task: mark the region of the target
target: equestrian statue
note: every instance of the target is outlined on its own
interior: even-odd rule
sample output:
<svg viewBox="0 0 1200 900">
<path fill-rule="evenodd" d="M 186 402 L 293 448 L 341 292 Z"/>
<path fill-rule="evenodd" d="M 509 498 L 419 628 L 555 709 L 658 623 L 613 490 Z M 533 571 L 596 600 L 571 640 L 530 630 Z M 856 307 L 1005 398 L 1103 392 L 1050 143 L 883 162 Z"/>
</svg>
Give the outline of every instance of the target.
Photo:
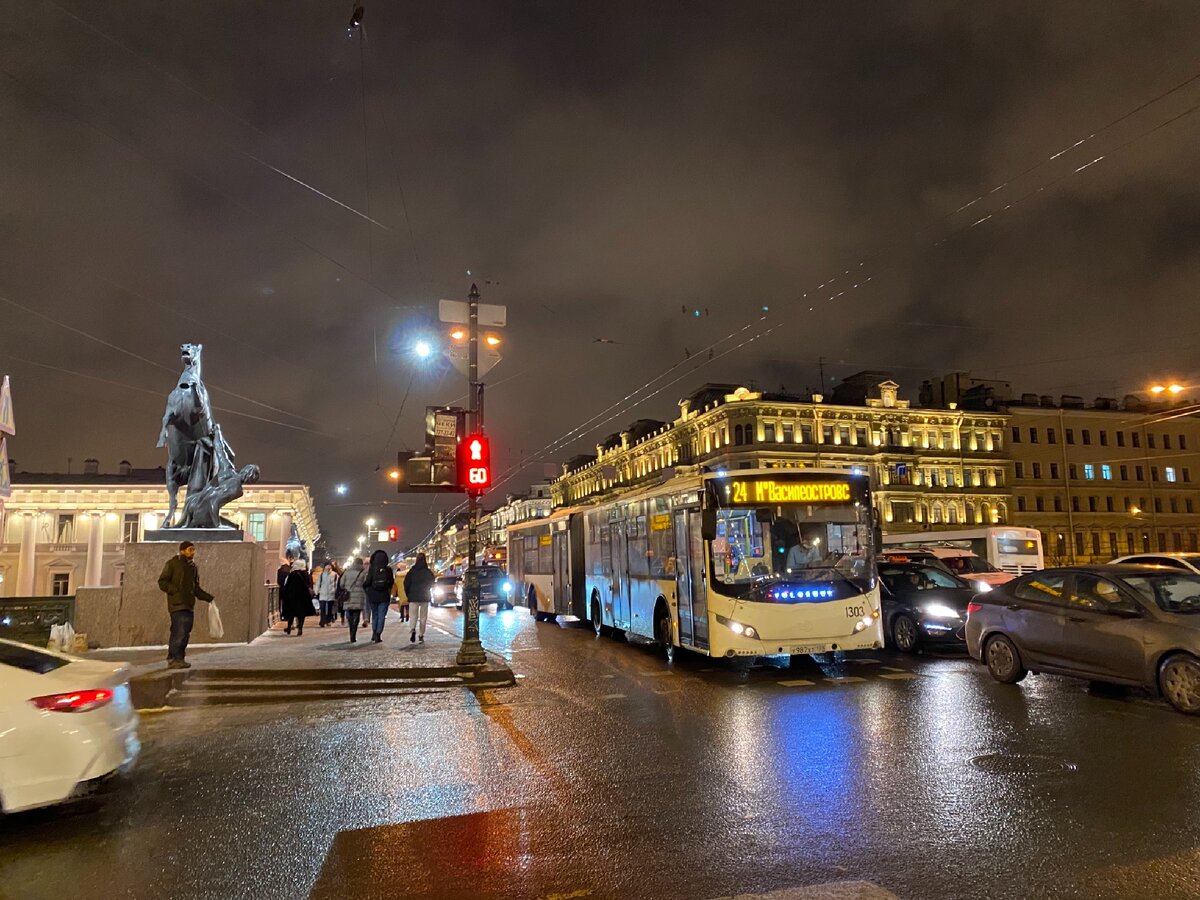
<svg viewBox="0 0 1200 900">
<path fill-rule="evenodd" d="M 214 420 L 207 390 L 202 379 L 202 344 L 181 344 L 182 375 L 168 397 L 157 446 L 167 448 L 166 486 L 169 504 L 162 528 L 233 526 L 219 517 L 219 507 L 241 495 L 241 485 L 258 480 L 258 467 L 248 466 L 239 474 L 233 468 L 234 455 Z M 185 484 L 187 488 L 183 518 L 175 523 L 178 490 Z M 235 491 L 229 476 L 231 472 L 238 485 Z"/>
</svg>

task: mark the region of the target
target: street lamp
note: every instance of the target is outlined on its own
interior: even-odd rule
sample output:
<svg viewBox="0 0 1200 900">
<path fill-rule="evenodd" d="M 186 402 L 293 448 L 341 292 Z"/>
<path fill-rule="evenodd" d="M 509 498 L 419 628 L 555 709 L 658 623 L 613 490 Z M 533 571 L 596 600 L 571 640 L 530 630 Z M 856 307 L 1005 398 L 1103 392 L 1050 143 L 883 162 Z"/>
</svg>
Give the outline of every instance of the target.
<svg viewBox="0 0 1200 900">
<path fill-rule="evenodd" d="M 368 529 L 373 529 L 377 521 L 372 517 L 368 517 L 364 522 Z"/>
<path fill-rule="evenodd" d="M 416 356 L 421 359 L 427 359 L 434 353 L 434 348 L 431 342 L 424 339 L 420 339 L 415 344 L 413 349 Z"/>
<path fill-rule="evenodd" d="M 1172 383 L 1169 385 L 1155 384 L 1150 389 L 1151 394 L 1159 395 L 1166 392 L 1176 396 L 1184 390 L 1183 386 L 1177 383 Z"/>
<path fill-rule="evenodd" d="M 341 483 L 336 486 L 335 490 L 338 495 L 346 495 L 348 488 L 347 484 Z"/>
</svg>

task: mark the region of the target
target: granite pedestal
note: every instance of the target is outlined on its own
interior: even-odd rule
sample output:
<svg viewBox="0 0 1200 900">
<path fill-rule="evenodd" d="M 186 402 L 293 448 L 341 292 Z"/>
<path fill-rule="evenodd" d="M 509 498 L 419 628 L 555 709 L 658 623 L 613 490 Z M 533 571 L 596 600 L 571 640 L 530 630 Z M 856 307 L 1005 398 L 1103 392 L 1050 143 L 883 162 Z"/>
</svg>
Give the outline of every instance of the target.
<svg viewBox="0 0 1200 900">
<path fill-rule="evenodd" d="M 225 633 L 218 640 L 209 636 L 207 603 L 197 600 L 191 643 L 196 644 L 218 641 L 222 643 L 249 642 L 267 630 L 267 598 L 262 551 L 257 543 L 240 541 L 196 542 L 195 562 L 199 570 L 200 585 L 216 598 Z M 125 578 L 117 611 L 114 646 L 164 645 L 168 642 L 170 624 L 166 596 L 158 587 L 158 579 L 166 562 L 178 553 L 178 542 L 170 543 L 137 543 L 127 545 L 125 553 Z M 108 637 L 114 633 L 112 627 L 92 627 L 88 639 L 94 634 Z M 111 609 L 111 603 L 106 603 L 105 610 Z"/>
</svg>

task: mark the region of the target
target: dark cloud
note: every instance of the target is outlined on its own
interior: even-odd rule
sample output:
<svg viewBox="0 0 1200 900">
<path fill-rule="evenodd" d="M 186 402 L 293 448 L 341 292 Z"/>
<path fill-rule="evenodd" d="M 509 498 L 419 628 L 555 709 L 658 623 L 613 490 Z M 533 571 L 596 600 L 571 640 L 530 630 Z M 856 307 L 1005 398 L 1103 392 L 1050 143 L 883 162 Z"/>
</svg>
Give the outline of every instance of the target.
<svg viewBox="0 0 1200 900">
<path fill-rule="evenodd" d="M 488 301 L 508 304 L 511 324 L 487 406 L 495 443 L 510 459 L 525 456 L 693 353 L 649 403 L 601 423 L 557 456 L 562 459 L 637 416 L 671 417 L 677 397 L 704 380 L 816 389 L 821 358 L 829 381 L 860 368 L 891 369 L 911 395 L 922 378 L 954 367 L 998 374 L 1029 390 L 1121 393 L 1162 374 L 1200 378 L 1187 351 L 1195 292 L 1200 204 L 1193 178 L 1200 115 L 1142 134 L 1200 100 L 1198 81 L 1050 163 L 1049 156 L 1193 74 L 1200 15 L 1192 4 L 998 3 L 512 3 L 367 4 L 365 48 L 345 35 L 346 8 L 325 3 L 1 3 L 0 57 L 0 294 L 95 339 L 0 304 L 0 368 L 14 374 L 21 431 L 11 450 L 26 468 L 62 466 L 67 456 L 152 463 L 161 398 L 131 388 L 168 389 L 181 340 L 203 340 L 216 401 L 248 416 L 222 415 L 240 458 L 259 461 L 267 476 L 310 481 L 327 528 L 344 538 L 373 506 L 332 506 L 334 483 L 352 482 L 348 503 L 391 499 L 376 468 L 401 444 L 418 442 L 422 407 L 462 396 L 461 378 L 443 365 L 414 370 L 409 351 L 416 333 L 436 332 L 436 299 L 463 296 L 474 273 Z M 778 328 L 707 365 L 704 348 L 753 321 L 765 304 Z M 428 499 L 391 509 L 413 532 L 427 527 Z M 386 225 L 381 229 L 269 168 L 274 167 Z M 87 381 L 16 359 L 94 374 L 128 388 Z M 962 204 L 1036 165 L 1013 185 L 956 214 Z M 398 405 L 407 396 L 399 437 L 385 446 Z M 715 353 L 759 333 L 753 327 Z"/>
</svg>

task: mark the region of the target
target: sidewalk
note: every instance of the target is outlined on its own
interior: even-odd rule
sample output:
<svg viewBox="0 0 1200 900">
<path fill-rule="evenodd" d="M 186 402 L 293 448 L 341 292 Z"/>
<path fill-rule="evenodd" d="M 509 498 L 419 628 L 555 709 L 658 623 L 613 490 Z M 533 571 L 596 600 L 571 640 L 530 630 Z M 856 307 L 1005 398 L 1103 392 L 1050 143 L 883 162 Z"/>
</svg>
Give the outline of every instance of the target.
<svg viewBox="0 0 1200 900">
<path fill-rule="evenodd" d="M 410 627 L 393 607 L 388 613 L 381 643 L 372 643 L 370 628 L 359 627 L 356 643 L 350 643 L 348 627 L 339 623 L 321 629 L 315 616 L 307 619 L 303 636 L 284 634 L 284 623 L 279 623 L 247 645 L 198 645 L 188 649 L 189 670 L 167 670 L 164 648 L 107 649 L 89 652 L 88 658 L 129 661 L 135 669 L 132 682 L 135 704 L 140 708 L 170 705 L 184 693 L 197 694 L 202 688 L 211 702 L 237 702 L 250 699 L 252 687 L 256 696 L 271 699 L 287 685 L 287 699 L 297 699 L 301 689 L 315 698 L 334 692 L 340 697 L 351 688 L 369 694 L 390 693 L 405 689 L 459 686 L 504 686 L 516 683 L 505 661 L 489 651 L 483 667 L 460 667 L 455 661 L 461 640 L 434 628 L 427 628 L 424 642 L 410 642 Z M 221 691 L 240 700 L 221 700 L 215 696 Z"/>
</svg>

